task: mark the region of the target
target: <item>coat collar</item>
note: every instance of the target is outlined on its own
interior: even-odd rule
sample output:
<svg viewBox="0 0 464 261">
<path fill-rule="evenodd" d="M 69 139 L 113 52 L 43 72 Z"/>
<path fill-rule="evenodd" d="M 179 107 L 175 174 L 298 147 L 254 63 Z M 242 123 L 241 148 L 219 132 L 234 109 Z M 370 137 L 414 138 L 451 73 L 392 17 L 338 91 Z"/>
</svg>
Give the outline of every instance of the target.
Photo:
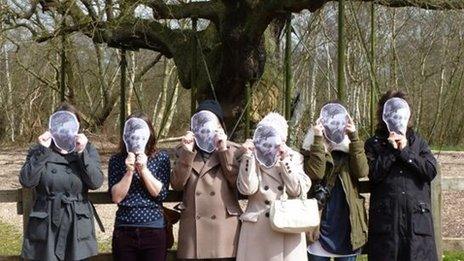
<svg viewBox="0 0 464 261">
<path fill-rule="evenodd" d="M 52 149 L 51 153 L 47 161 L 50 162 L 62 164 L 68 164 L 74 161 L 77 161 L 78 159 L 78 155 L 74 152 L 68 155 L 63 155 L 59 153 Z"/>
<path fill-rule="evenodd" d="M 204 162 L 202 157 L 201 152 L 197 151 L 195 158 L 192 164 L 192 168 L 197 172 L 200 177 L 204 176 L 208 171 L 215 167 L 220 163 L 219 160 L 218 154 L 215 150 L 207 160 L 208 161 Z"/>
</svg>

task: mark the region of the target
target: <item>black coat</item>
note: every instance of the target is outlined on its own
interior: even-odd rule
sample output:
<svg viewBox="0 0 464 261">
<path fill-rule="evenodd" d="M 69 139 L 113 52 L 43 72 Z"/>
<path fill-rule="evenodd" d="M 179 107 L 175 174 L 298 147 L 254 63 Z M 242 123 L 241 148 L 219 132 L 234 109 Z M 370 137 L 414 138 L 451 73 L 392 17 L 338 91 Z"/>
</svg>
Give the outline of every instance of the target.
<svg viewBox="0 0 464 261">
<path fill-rule="evenodd" d="M 437 172 L 437 161 L 424 140 L 411 130 L 407 133 L 408 146 L 401 151 L 395 149 L 387 140 L 388 133 L 378 131 L 375 136 L 366 141 L 365 148 L 369 164 L 369 177 L 371 184 L 371 191 L 369 219 L 368 256 L 370 260 L 380 261 L 409 260 L 433 261 L 438 260 L 435 243 L 431 207 L 431 197 L 430 184 Z"/>
<path fill-rule="evenodd" d="M 88 189 L 97 189 L 103 184 L 103 176 L 100 166 L 100 159 L 97 151 L 89 142 L 81 155 L 74 152 L 68 155 L 62 155 L 52 149 L 37 145 L 31 148 L 21 170 L 19 180 L 24 187 L 35 189 L 36 199 L 30 214 L 25 236 L 23 240 L 22 257 L 29 260 L 45 260 L 49 261 L 62 260 L 81 260 L 97 254 L 97 244 L 94 226 L 94 214 L 90 203 L 87 199 Z"/>
</svg>

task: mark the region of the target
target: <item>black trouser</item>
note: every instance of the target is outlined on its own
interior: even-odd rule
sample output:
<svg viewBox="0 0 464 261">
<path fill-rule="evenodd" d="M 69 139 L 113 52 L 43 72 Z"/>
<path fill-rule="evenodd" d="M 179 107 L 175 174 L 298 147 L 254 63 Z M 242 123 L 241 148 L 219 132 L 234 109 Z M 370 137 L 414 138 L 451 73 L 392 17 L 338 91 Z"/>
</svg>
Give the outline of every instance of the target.
<svg viewBox="0 0 464 261">
<path fill-rule="evenodd" d="M 114 260 L 129 261 L 135 260 L 140 261 L 146 260 L 155 261 L 165 261 L 167 252 L 166 245 L 166 232 L 165 228 L 152 228 L 130 227 L 116 227 L 113 233 L 112 248 L 113 258 Z"/>
</svg>

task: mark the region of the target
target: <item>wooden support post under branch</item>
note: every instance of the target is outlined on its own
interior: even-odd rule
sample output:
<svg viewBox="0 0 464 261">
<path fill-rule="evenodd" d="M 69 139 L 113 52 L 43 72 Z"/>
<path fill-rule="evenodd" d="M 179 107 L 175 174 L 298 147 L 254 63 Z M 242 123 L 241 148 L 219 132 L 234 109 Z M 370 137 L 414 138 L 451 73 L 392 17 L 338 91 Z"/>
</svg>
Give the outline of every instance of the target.
<svg viewBox="0 0 464 261">
<path fill-rule="evenodd" d="M 121 75 L 120 80 L 120 137 L 124 136 L 123 135 L 125 121 L 126 115 L 126 75 L 127 67 L 126 50 L 122 49 L 121 51 L 120 66 Z"/>
<path fill-rule="evenodd" d="M 195 70 L 197 67 L 197 22 L 198 18 L 196 17 L 192 17 L 192 31 L 193 31 L 191 39 L 192 43 L 191 45 L 192 51 L 192 65 L 190 70 L 191 84 L 191 115 L 192 117 L 196 109 L 197 94 L 198 90 L 197 81 L 197 74 Z"/>
</svg>

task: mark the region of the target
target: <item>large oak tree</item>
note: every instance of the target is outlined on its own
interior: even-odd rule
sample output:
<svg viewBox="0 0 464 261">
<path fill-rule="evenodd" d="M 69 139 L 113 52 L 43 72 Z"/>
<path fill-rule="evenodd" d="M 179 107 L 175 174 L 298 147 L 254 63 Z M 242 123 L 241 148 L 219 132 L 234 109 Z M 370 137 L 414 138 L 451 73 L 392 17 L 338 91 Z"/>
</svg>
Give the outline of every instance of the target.
<svg viewBox="0 0 464 261">
<path fill-rule="evenodd" d="M 32 0 L 26 4 L 13 0 L 3 1 L 1 12 L 3 22 L 13 27 L 23 27 L 29 30 L 36 41 L 43 42 L 60 35 L 78 32 L 83 33 L 97 43 L 105 43 L 110 47 L 134 50 L 142 48 L 152 50 L 174 60 L 182 86 L 187 89 L 194 87 L 198 90 L 197 99 L 212 98 L 216 96 L 223 106 L 229 121 L 236 119 L 243 106 L 246 84 L 257 81 L 263 74 L 269 51 L 266 45 L 271 41 L 277 41 L 285 21 L 290 13 L 298 13 L 305 9 L 313 12 L 323 7 L 327 0 L 219 0 L 184 2 L 180 0 L 176 1 L 148 0 Z M 427 9 L 464 9 L 464 0 L 376 0 L 377 4 L 394 7 L 414 6 Z M 170 21 L 182 19 L 201 19 L 206 26 L 199 30 L 184 29 L 174 26 Z M 41 21 L 42 13 L 61 21 L 50 26 Z M 149 18 L 136 15 L 140 6 L 152 11 L 153 16 Z"/>
</svg>

